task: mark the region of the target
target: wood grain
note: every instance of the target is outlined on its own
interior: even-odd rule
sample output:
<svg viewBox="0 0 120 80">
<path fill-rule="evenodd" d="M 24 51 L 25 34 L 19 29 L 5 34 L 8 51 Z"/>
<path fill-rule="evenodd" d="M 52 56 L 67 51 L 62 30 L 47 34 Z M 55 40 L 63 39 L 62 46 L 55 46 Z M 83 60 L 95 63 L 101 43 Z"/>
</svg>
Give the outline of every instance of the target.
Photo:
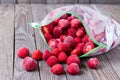
<svg viewBox="0 0 120 80">
<path fill-rule="evenodd" d="M 79 0 L 78 3 L 81 4 L 89 4 L 90 2 L 90 0 Z"/>
<path fill-rule="evenodd" d="M 24 4 L 19 4 L 21 5 L 16 5 L 15 8 L 15 52 L 14 67 L 14 80 L 40 80 L 38 69 L 37 69 L 34 71 L 29 72 L 25 71 L 22 67 L 22 63 L 23 59 L 20 59 L 17 55 L 17 50 L 21 47 L 25 46 L 26 47 L 30 50 L 30 53 L 32 53 L 32 51 L 36 49 L 35 44 L 34 36 L 34 32 L 33 28 L 29 27 L 28 24 L 30 22 L 32 22 L 32 13 L 30 5 Z"/>
<path fill-rule="evenodd" d="M 1 4 L 8 3 L 17 3 L 15 1 L 17 0 L 0 0 L 1 2 Z"/>
<path fill-rule="evenodd" d="M 41 80 L 66 80 L 66 76 L 64 75 L 60 75 L 58 76 L 51 73 L 50 68 L 45 62 L 46 61 L 40 61 L 39 64 L 40 68 L 40 72 Z M 33 17 L 34 21 L 41 21 L 47 14 L 49 10 L 53 9 L 54 6 L 54 8 L 58 6 L 47 5 L 47 6 L 43 4 L 39 5 L 32 5 Z M 35 30 L 36 44 L 38 49 L 42 50 L 43 53 L 46 49 L 48 49 L 46 45 L 44 44 L 43 40 L 40 35 L 38 30 Z M 38 7 L 43 7 L 41 9 Z"/>
<path fill-rule="evenodd" d="M 12 78 L 13 74 L 13 61 L 14 45 L 14 5 L 0 5 L 0 43 L 1 41 L 0 46 L 0 80 L 12 80 L 13 76 Z"/>
<path fill-rule="evenodd" d="M 31 3 L 31 0 L 16 0 L 16 3 L 20 4 L 21 3 Z"/>
<path fill-rule="evenodd" d="M 120 0 L 91 0 L 91 3 L 96 4 L 96 3 L 103 4 L 119 4 L 120 2 Z"/>
<path fill-rule="evenodd" d="M 52 3 L 56 4 L 60 4 L 69 3 L 67 4 L 72 3 L 78 3 L 78 0 L 46 0 L 46 3 L 50 4 L 54 4 Z"/>
<path fill-rule="evenodd" d="M 31 3 L 45 3 L 45 0 L 31 0 Z"/>
</svg>

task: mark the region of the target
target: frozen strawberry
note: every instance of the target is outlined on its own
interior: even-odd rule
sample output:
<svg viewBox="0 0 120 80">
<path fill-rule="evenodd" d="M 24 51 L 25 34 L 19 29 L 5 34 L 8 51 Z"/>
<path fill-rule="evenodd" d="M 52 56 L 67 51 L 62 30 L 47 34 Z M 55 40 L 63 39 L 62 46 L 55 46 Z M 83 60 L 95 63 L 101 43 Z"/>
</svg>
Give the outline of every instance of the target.
<svg viewBox="0 0 120 80">
<path fill-rule="evenodd" d="M 57 48 L 58 41 L 55 39 L 50 39 L 48 43 L 48 44 L 50 47 L 50 48 L 54 49 L 52 48 Z"/>
<path fill-rule="evenodd" d="M 69 15 L 65 14 L 60 17 L 62 19 L 67 19 Z"/>
<path fill-rule="evenodd" d="M 77 45 L 76 44 L 73 37 L 71 36 L 66 36 L 65 40 L 64 38 L 64 43 L 68 43 L 69 44 L 71 48 L 73 48 Z"/>
<path fill-rule="evenodd" d="M 52 55 L 58 57 L 58 56 L 60 52 L 58 48 L 53 48 L 52 51 Z"/>
<path fill-rule="evenodd" d="M 67 62 L 66 62 L 68 65 L 72 63 L 77 63 L 79 65 L 80 64 L 80 60 L 77 55 L 73 55 L 75 54 L 71 55 L 67 58 Z"/>
<path fill-rule="evenodd" d="M 56 39 L 58 43 L 62 41 L 58 38 L 56 38 Z"/>
<path fill-rule="evenodd" d="M 52 33 L 53 31 L 53 27 L 54 29 L 55 23 L 53 22 L 51 23 L 46 26 L 48 29 L 49 33 Z"/>
<path fill-rule="evenodd" d="M 78 29 L 76 33 L 76 36 L 81 37 L 82 37 L 86 34 L 85 33 L 83 30 L 79 29 Z"/>
<path fill-rule="evenodd" d="M 29 54 L 29 49 L 25 47 L 21 47 L 22 48 L 19 48 L 17 53 L 19 54 L 17 55 L 21 58 L 24 58 L 28 56 L 29 56 L 30 52 Z"/>
<path fill-rule="evenodd" d="M 73 19 L 71 22 L 71 27 L 73 28 L 77 28 L 81 26 L 81 23 L 79 19 Z"/>
<path fill-rule="evenodd" d="M 42 57 L 45 61 L 46 60 L 51 56 L 51 52 L 47 50 L 46 50 L 43 55 Z"/>
<path fill-rule="evenodd" d="M 27 71 L 31 71 L 36 69 L 37 67 L 37 63 L 34 61 L 36 60 L 34 60 L 30 57 L 25 57 L 22 63 L 22 67 Z"/>
<path fill-rule="evenodd" d="M 70 22 L 68 20 L 64 19 L 60 19 L 58 25 L 59 26 L 63 29 L 66 29 L 70 27 Z"/>
<path fill-rule="evenodd" d="M 48 33 L 44 33 L 46 34 L 44 35 L 46 39 L 47 43 L 51 38 L 52 40 L 52 35 Z"/>
<path fill-rule="evenodd" d="M 65 51 L 69 50 L 70 44 L 61 42 L 59 42 L 58 45 L 58 49 L 61 51 Z"/>
<path fill-rule="evenodd" d="M 65 36 L 64 34 L 60 36 L 60 40 L 63 42 L 66 36 L 66 34 Z"/>
<path fill-rule="evenodd" d="M 60 52 L 58 56 L 58 60 L 61 62 L 66 62 L 67 58 L 67 57 L 66 53 L 62 51 L 63 52 Z"/>
<path fill-rule="evenodd" d="M 56 38 L 60 37 L 61 33 L 62 35 L 62 29 L 60 27 L 56 26 L 53 30 L 53 33 L 54 37 L 58 37 Z"/>
<path fill-rule="evenodd" d="M 73 28 L 69 28 L 68 31 L 68 35 L 74 37 L 76 36 L 76 30 Z"/>
<path fill-rule="evenodd" d="M 51 67 L 51 72 L 57 75 L 61 75 L 64 71 L 64 69 L 62 65 L 60 64 L 56 64 Z"/>
<path fill-rule="evenodd" d="M 38 60 L 42 60 L 42 57 L 43 53 L 39 50 L 34 50 L 32 56 L 32 58 L 38 61 Z"/>
<path fill-rule="evenodd" d="M 84 45 L 83 49 L 83 53 L 86 53 L 93 49 L 95 46 L 93 42 L 88 42 Z"/>
<path fill-rule="evenodd" d="M 74 54 L 78 56 L 82 55 L 82 50 L 80 48 L 76 48 L 70 53 L 73 54 Z"/>
<path fill-rule="evenodd" d="M 45 25 L 43 28 L 42 26 L 42 30 L 44 34 L 46 33 L 50 33 L 47 27 Z"/>
<path fill-rule="evenodd" d="M 82 39 L 79 37 L 75 37 L 74 40 L 76 43 L 77 44 L 82 42 Z"/>
<path fill-rule="evenodd" d="M 70 22 L 74 19 L 76 19 L 76 17 L 72 15 L 66 19 Z"/>
<path fill-rule="evenodd" d="M 58 23 L 60 19 L 61 18 L 56 18 L 58 19 L 54 20 L 54 23 L 57 24 L 58 24 Z"/>
<path fill-rule="evenodd" d="M 91 40 L 87 34 L 83 37 L 82 42 L 85 43 L 91 41 Z"/>
<path fill-rule="evenodd" d="M 80 73 L 80 69 L 78 64 L 74 63 L 70 63 L 72 64 L 68 65 L 67 70 L 68 73 L 72 75 L 76 75 Z"/>
<path fill-rule="evenodd" d="M 99 62 L 97 58 L 90 58 L 87 62 L 88 67 L 94 69 L 96 69 L 99 63 Z"/>
<path fill-rule="evenodd" d="M 58 59 L 54 56 L 50 56 L 47 60 L 48 61 L 46 61 L 49 66 L 51 67 L 56 64 L 58 63 Z"/>
<path fill-rule="evenodd" d="M 83 31 L 84 33 L 85 31 L 85 30 L 83 26 L 79 28 L 77 28 Z"/>
</svg>

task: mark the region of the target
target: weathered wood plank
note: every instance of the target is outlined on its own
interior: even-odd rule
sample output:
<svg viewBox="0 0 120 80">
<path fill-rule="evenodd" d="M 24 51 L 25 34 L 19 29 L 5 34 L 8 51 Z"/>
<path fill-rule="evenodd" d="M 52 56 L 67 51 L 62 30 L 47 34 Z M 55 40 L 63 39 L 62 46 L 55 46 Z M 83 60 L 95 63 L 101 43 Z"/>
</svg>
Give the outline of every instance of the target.
<svg viewBox="0 0 120 80">
<path fill-rule="evenodd" d="M 29 48 L 31 54 L 32 52 L 32 51 L 36 49 L 35 45 L 34 36 L 34 32 L 33 28 L 29 27 L 28 24 L 30 22 L 32 22 L 32 13 L 30 5 L 24 4 L 19 4 L 21 5 L 16 5 L 15 8 L 15 53 L 14 68 L 14 80 L 40 80 L 38 69 L 34 71 L 30 72 L 25 71 L 22 67 L 22 63 L 23 59 L 20 59 L 17 55 L 17 51 L 20 47 L 24 46 L 28 48 Z"/>
<path fill-rule="evenodd" d="M 16 3 L 31 3 L 31 0 L 16 0 Z"/>
<path fill-rule="evenodd" d="M 1 41 L 0 46 L 0 54 L 1 52 L 0 59 L 0 80 L 12 80 L 13 76 L 12 78 L 13 74 L 13 61 L 14 45 L 14 5 L 0 5 L 0 43 Z"/>
<path fill-rule="evenodd" d="M 50 4 L 48 3 L 52 4 L 56 3 L 57 4 L 61 4 L 62 2 L 62 4 L 66 3 L 70 4 L 68 3 L 78 3 L 78 0 L 46 0 L 46 3 Z"/>
<path fill-rule="evenodd" d="M 119 9 L 120 5 L 96 5 L 97 9 L 102 13 L 106 15 L 107 15 L 107 14 L 120 23 L 120 15 L 119 17 L 120 11 L 120 7 Z M 120 64 L 119 62 L 120 56 L 119 54 L 120 50 L 120 46 L 117 47 L 109 52 L 108 54 L 105 54 L 113 67 L 113 68 L 119 77 L 120 79 L 120 66 L 119 68 Z"/>
<path fill-rule="evenodd" d="M 45 3 L 45 0 L 31 0 L 31 3 Z"/>
<path fill-rule="evenodd" d="M 91 3 L 95 4 L 93 3 L 97 4 L 95 3 L 104 4 L 120 4 L 120 0 L 91 0 Z"/>
<path fill-rule="evenodd" d="M 1 4 L 6 3 L 17 3 L 15 1 L 17 0 L 0 0 Z"/>
<path fill-rule="evenodd" d="M 41 61 L 39 62 L 40 70 L 41 80 L 66 80 L 66 76 L 64 75 L 62 75 L 58 76 L 51 73 L 50 68 L 45 62 L 46 61 Z M 36 5 L 34 5 L 33 3 L 32 8 L 34 21 L 40 21 L 47 15 L 47 11 L 48 13 L 52 8 L 53 10 L 53 6 L 55 8 L 59 6 L 50 5 L 47 5 L 47 7 L 46 9 L 46 5 L 43 4 L 39 5 L 34 4 Z M 43 51 L 43 52 L 47 49 L 48 49 L 46 45 L 45 45 L 43 40 L 40 35 L 38 30 L 35 31 L 36 42 L 37 48 Z M 40 8 L 41 7 L 43 8 Z"/>
<path fill-rule="evenodd" d="M 79 2 L 77 3 L 82 4 L 86 4 L 91 3 L 89 1 L 91 0 L 79 0 Z"/>
</svg>

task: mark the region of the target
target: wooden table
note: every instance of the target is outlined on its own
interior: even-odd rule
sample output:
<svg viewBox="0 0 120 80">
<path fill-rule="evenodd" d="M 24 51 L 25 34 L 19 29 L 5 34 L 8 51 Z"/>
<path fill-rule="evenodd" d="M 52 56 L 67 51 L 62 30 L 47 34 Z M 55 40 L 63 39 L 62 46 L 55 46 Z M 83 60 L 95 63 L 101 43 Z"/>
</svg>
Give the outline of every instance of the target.
<svg viewBox="0 0 120 80">
<path fill-rule="evenodd" d="M 45 62 L 46 61 L 39 61 L 37 70 L 30 72 L 26 72 L 21 66 L 23 59 L 18 58 L 17 55 L 17 51 L 19 47 L 25 46 L 29 48 L 31 53 L 32 53 L 33 50 L 38 49 L 42 50 L 44 52 L 47 48 L 42 39 L 38 31 L 38 30 L 32 28 L 28 26 L 28 23 L 31 22 L 36 21 L 40 21 L 44 18 L 47 13 L 55 8 L 63 6 L 68 4 L 56 4 L 52 5 L 46 4 L 48 5 L 42 4 L 21 4 L 17 5 L 9 4 L 1 4 L 0 7 L 0 52 L 0 80 L 120 80 L 120 46 L 119 46 L 103 55 L 100 55 L 96 57 L 99 59 L 100 63 L 99 67 L 95 70 L 96 69 L 89 69 L 86 64 L 87 58 L 82 59 L 81 68 L 81 73 L 78 75 L 73 76 L 66 73 L 60 76 L 54 75 L 50 72 L 50 69 Z M 120 22 L 120 5 L 85 5 L 92 8 L 95 8 L 102 13 L 110 16 L 119 22 Z M 66 68 L 66 65 L 63 66 Z"/>
</svg>

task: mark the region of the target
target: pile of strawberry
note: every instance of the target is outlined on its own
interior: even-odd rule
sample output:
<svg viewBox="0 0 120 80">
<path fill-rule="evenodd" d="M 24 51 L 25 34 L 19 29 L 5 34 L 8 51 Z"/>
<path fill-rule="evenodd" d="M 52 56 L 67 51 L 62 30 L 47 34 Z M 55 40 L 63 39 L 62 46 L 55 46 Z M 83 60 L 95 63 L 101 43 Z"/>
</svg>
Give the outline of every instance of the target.
<svg viewBox="0 0 120 80">
<path fill-rule="evenodd" d="M 51 72 L 55 74 L 59 75 L 65 72 L 62 63 L 66 63 L 68 65 L 66 70 L 69 74 L 74 75 L 79 74 L 80 72 L 80 68 L 79 66 L 81 62 L 79 58 L 81 55 L 85 54 L 90 51 L 97 46 L 90 40 L 90 39 L 88 35 L 87 35 L 82 23 L 81 22 L 81 21 L 74 16 L 70 14 L 64 14 L 64 15 L 59 18 L 58 18 L 51 23 L 47 25 L 42 27 L 42 31 L 47 42 L 51 49 L 51 51 L 47 50 L 43 53 L 39 50 L 37 50 L 33 51 L 33 53 L 31 57 L 27 57 L 29 56 L 29 50 L 27 48 L 23 47 L 18 50 L 18 56 L 22 58 L 24 58 L 23 63 L 23 68 L 28 71 L 30 71 L 36 69 L 37 64 L 36 61 L 41 60 L 45 60 L 49 67 L 50 65 L 51 69 Z M 98 64 L 98 59 L 96 58 L 90 58 L 87 63 L 90 68 L 96 68 Z"/>
</svg>

